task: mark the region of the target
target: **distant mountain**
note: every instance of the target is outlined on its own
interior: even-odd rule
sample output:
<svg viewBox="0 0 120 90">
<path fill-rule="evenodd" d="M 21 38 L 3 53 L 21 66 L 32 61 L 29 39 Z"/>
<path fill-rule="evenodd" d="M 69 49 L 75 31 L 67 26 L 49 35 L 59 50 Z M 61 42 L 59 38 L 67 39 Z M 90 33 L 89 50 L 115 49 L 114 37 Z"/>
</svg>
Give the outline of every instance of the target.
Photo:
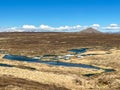
<svg viewBox="0 0 120 90">
<path fill-rule="evenodd" d="M 80 32 L 80 33 L 89 34 L 101 34 L 103 33 L 93 28 L 88 28 L 86 29 L 85 29 L 81 31 Z"/>
</svg>

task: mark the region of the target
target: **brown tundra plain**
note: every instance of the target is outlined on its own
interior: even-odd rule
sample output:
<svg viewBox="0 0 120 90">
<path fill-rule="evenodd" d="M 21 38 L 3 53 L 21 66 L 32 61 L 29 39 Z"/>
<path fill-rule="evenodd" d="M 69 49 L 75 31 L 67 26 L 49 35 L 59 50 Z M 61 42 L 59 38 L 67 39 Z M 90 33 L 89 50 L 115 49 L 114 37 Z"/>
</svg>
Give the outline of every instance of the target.
<svg viewBox="0 0 120 90">
<path fill-rule="evenodd" d="M 23 32 L 14 32 L 10 33 L 6 32 L 7 33 L 0 33 L 0 52 L 1 50 L 0 59 L 0 90 L 87 90 L 91 89 L 96 90 L 120 90 L 120 34 L 96 34 L 74 33 L 56 33 L 52 32 L 48 33 L 28 32 L 21 33 Z M 56 55 L 60 55 L 62 56 L 68 54 L 72 54 L 66 50 L 73 49 L 78 49 L 81 48 L 89 48 L 88 51 L 83 53 L 85 55 L 90 54 L 94 54 L 90 56 L 83 56 L 82 58 L 72 57 L 71 59 L 67 60 L 61 59 L 60 62 L 72 63 L 79 64 L 85 64 L 95 66 L 103 69 L 96 70 L 98 69 L 93 69 L 78 67 L 71 67 L 57 66 L 38 63 L 16 61 L 4 59 L 4 55 L 9 54 L 26 56 L 30 57 L 41 56 L 47 54 Z M 104 69 L 114 69 L 114 71 L 112 72 L 104 72 Z M 12 65 L 12 67 L 4 67 L 4 65 Z M 92 76 L 84 76 L 90 74 Z"/>
</svg>

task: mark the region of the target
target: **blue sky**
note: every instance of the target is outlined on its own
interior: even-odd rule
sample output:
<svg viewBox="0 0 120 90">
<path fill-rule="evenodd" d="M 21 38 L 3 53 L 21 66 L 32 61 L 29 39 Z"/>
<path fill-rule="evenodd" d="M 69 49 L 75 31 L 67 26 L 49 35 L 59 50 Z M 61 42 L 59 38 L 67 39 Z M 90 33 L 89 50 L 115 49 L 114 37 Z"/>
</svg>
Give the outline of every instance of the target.
<svg viewBox="0 0 120 90">
<path fill-rule="evenodd" d="M 43 25 L 56 28 L 59 27 L 63 26 L 64 27 L 66 26 L 73 27 L 77 25 L 84 26 L 88 26 L 96 24 L 99 24 L 101 28 L 102 29 L 106 27 L 107 28 L 110 30 L 111 25 L 113 30 L 114 29 L 120 30 L 119 24 L 120 26 L 120 19 L 119 21 L 120 15 L 120 0 L 0 0 L 0 27 L 19 27 L 19 29 L 23 27 L 25 25 L 32 25 L 37 27 L 41 25 Z"/>
</svg>

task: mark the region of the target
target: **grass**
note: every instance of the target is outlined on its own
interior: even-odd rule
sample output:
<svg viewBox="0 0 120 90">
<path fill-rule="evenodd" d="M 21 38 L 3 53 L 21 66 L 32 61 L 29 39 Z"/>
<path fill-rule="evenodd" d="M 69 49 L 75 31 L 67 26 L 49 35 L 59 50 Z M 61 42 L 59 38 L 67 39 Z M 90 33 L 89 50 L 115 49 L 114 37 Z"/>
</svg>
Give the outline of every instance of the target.
<svg viewBox="0 0 120 90">
<path fill-rule="evenodd" d="M 70 49 L 74 49 L 83 47 L 87 47 L 90 48 L 88 52 L 85 53 L 93 53 L 91 54 L 97 53 L 97 55 L 89 56 L 82 58 L 74 58 L 68 61 L 62 60 L 60 61 L 75 63 L 79 63 L 88 64 L 96 66 L 103 68 L 112 68 L 116 70 L 115 72 L 111 72 L 105 73 L 101 70 L 88 69 L 82 68 L 65 67 L 59 66 L 61 67 L 52 66 L 43 64 L 14 61 L 5 60 L 1 58 L 0 63 L 14 65 L 15 67 L 10 68 L 4 67 L 0 67 L 0 88 L 1 90 L 7 88 L 16 88 L 14 87 L 21 89 L 21 88 L 27 90 L 27 88 L 31 88 L 31 90 L 34 90 L 35 87 L 37 90 L 37 86 L 42 88 L 42 87 L 46 89 L 47 90 L 55 90 L 63 90 L 69 88 L 69 89 L 80 90 L 80 89 L 84 90 L 95 89 L 93 90 L 99 89 L 103 90 L 110 89 L 116 90 L 116 89 L 120 90 L 120 51 L 120 35 L 118 34 L 91 34 L 69 33 L 0 33 L 0 49 L 8 53 L 18 55 L 36 56 L 40 56 L 46 54 L 52 54 L 61 55 L 68 54 L 67 50 Z M 86 77 L 81 75 L 86 74 L 93 74 L 95 73 L 101 73 L 94 76 Z M 9 75 L 12 75 L 13 79 L 10 79 Z M 27 83 L 24 85 L 21 84 L 21 78 L 22 79 L 22 83 Z M 11 85 L 10 80 L 13 82 L 11 87 Z M 47 88 L 47 89 L 43 86 L 46 86 L 50 88 Z M 3 75 L 7 75 L 4 78 Z M 10 82 L 6 84 L 3 83 L 8 82 Z M 37 82 L 39 84 L 33 84 Z M 3 56 L 1 53 L 1 57 Z M 35 70 L 30 70 L 33 69 Z"/>
<path fill-rule="evenodd" d="M 66 53 L 68 49 L 78 48 L 83 47 L 88 47 L 96 49 L 103 49 L 107 50 L 111 48 L 115 47 L 119 48 L 120 46 L 120 35 L 116 34 L 99 34 L 95 35 L 91 34 L 86 35 L 77 33 L 0 33 L 0 38 L 3 38 L 0 41 L 0 48 L 10 53 L 16 54 L 20 54 L 25 55 L 23 54 L 32 55 L 50 54 L 62 54 Z"/>
<path fill-rule="evenodd" d="M 58 87 L 54 85 L 44 84 L 32 81 L 23 79 L 21 78 L 17 78 L 13 76 L 9 75 L 3 75 L 5 76 L 0 76 L 0 90 L 69 90 L 69 89 L 62 87 Z"/>
</svg>

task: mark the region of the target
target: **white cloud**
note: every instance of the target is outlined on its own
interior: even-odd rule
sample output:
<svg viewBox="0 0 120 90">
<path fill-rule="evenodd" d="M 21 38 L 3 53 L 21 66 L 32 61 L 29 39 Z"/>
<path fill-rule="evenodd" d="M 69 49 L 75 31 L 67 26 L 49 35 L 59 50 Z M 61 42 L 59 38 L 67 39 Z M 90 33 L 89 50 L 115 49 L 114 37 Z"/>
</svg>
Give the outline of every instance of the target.
<svg viewBox="0 0 120 90">
<path fill-rule="evenodd" d="M 71 27 L 69 26 L 61 26 L 53 29 L 57 30 L 70 30 Z"/>
<path fill-rule="evenodd" d="M 5 31 L 12 32 L 77 32 L 81 30 L 82 30 L 83 26 L 79 25 L 71 26 L 66 26 L 68 25 L 64 26 L 54 27 L 47 25 L 41 24 L 43 25 L 37 26 L 39 27 L 32 25 L 24 25 L 20 27 L 11 27 L 2 29 L 2 30 L 0 28 L 0 31 Z"/>
<path fill-rule="evenodd" d="M 120 25 L 116 24 L 110 24 L 110 27 L 118 27 Z"/>
<path fill-rule="evenodd" d="M 33 25 L 23 25 L 22 28 L 27 29 L 35 29 L 37 28 Z"/>
<path fill-rule="evenodd" d="M 91 27 L 96 29 L 100 28 L 100 25 L 98 24 L 94 24 L 89 27 Z"/>
<path fill-rule="evenodd" d="M 40 25 L 39 29 L 41 30 L 45 30 L 56 31 L 63 31 L 67 30 L 65 31 L 75 30 L 79 30 L 83 27 L 79 25 L 73 26 L 63 26 L 57 27 L 53 27 L 46 25 L 42 25 L 44 24 Z"/>
<path fill-rule="evenodd" d="M 109 26 L 105 27 L 104 27 L 101 29 L 108 30 L 120 30 L 120 26 L 117 24 L 110 24 Z"/>
<path fill-rule="evenodd" d="M 54 30 L 54 28 L 50 26 L 46 25 L 42 25 L 44 24 L 40 25 L 39 29 L 46 30 Z"/>
<path fill-rule="evenodd" d="M 113 27 L 107 26 L 109 27 L 105 27 L 104 29 L 109 30 L 120 30 L 120 27 Z"/>
<path fill-rule="evenodd" d="M 9 28 L 5 28 L 4 31 L 9 32 L 9 31 L 12 32 L 22 32 L 26 31 L 22 28 L 15 27 L 11 27 Z"/>
<path fill-rule="evenodd" d="M 16 27 L 10 27 L 12 28 L 7 28 L 9 29 L 16 30 L 18 28 Z"/>
</svg>

